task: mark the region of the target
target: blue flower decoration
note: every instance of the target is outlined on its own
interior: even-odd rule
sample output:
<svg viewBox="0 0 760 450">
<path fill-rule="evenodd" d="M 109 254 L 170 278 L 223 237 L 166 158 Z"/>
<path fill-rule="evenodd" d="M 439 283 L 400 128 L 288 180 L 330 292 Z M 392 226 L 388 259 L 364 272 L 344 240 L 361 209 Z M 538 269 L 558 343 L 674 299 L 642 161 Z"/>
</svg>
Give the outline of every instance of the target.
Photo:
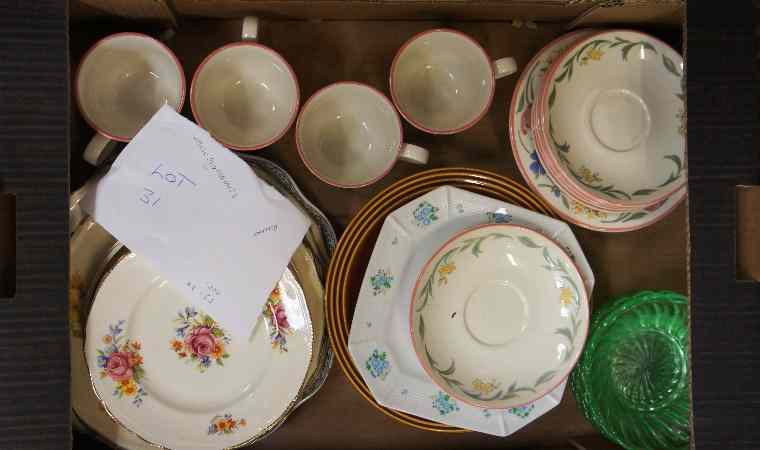
<svg viewBox="0 0 760 450">
<path fill-rule="evenodd" d="M 558 198 L 561 196 L 561 192 L 559 188 L 557 186 L 553 186 L 550 190 L 550 191 L 554 196 Z"/>
<path fill-rule="evenodd" d="M 373 295 L 377 295 L 384 294 L 386 290 L 390 289 L 392 285 L 394 278 L 389 272 L 383 269 L 378 269 L 377 274 L 370 276 L 370 284 L 373 290 Z"/>
<path fill-rule="evenodd" d="M 532 161 L 529 167 L 531 171 L 535 174 L 536 177 L 541 176 L 546 174 L 546 172 L 540 161 L 536 152 L 534 151 L 529 155 Z"/>
<path fill-rule="evenodd" d="M 413 212 L 413 215 L 416 222 L 417 226 L 426 226 L 437 220 L 438 220 L 437 212 L 439 211 L 439 208 L 426 201 L 422 201 L 418 206 Z"/>
<path fill-rule="evenodd" d="M 390 370 L 390 365 L 388 361 L 386 352 L 379 352 L 376 348 L 366 361 L 365 366 L 373 378 L 379 378 L 384 380 Z"/>
<path fill-rule="evenodd" d="M 460 409 L 458 405 L 449 395 L 439 391 L 436 395 L 432 396 L 433 402 L 432 407 L 437 410 L 440 415 L 445 415 L 455 411 L 459 411 Z"/>
</svg>

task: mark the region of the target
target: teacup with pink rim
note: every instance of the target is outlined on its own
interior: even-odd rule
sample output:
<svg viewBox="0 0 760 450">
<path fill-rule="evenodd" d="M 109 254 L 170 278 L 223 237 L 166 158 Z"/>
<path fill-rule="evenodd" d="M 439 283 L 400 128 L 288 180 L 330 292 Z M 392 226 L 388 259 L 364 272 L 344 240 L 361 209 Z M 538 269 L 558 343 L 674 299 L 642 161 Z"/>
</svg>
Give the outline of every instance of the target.
<svg viewBox="0 0 760 450">
<path fill-rule="evenodd" d="M 295 120 L 299 105 L 299 85 L 295 74 L 288 62 L 275 50 L 257 42 L 259 23 L 257 17 L 246 17 L 243 22 L 241 41 L 226 45 L 216 50 L 206 57 L 195 72 L 192 82 L 190 96 L 193 114 L 198 124 L 207 130 L 214 138 L 227 147 L 240 151 L 251 151 L 264 148 L 278 141 L 287 131 Z"/>
<path fill-rule="evenodd" d="M 403 117 L 419 130 L 435 134 L 453 134 L 469 128 L 477 123 L 488 111 L 494 95 L 496 79 L 515 73 L 517 69 L 516 61 L 510 57 L 492 61 L 481 45 L 469 36 L 457 30 L 445 29 L 433 29 L 418 34 L 403 44 L 394 58 L 390 71 L 390 90 L 394 103 Z"/>
<path fill-rule="evenodd" d="M 399 116 L 390 100 L 378 90 L 359 82 L 339 82 L 320 89 L 304 104 L 296 124 L 296 143 L 300 157 L 308 169 L 321 180 L 333 186 L 344 188 L 357 188 L 369 185 L 383 178 L 399 159 L 416 164 L 425 164 L 428 159 L 428 150 L 403 142 L 403 130 Z"/>
<path fill-rule="evenodd" d="M 164 44 L 145 34 L 126 32 L 109 35 L 95 43 L 86 53 L 77 69 L 74 85 L 76 102 L 85 121 L 97 132 L 84 151 L 83 158 L 94 166 L 102 163 L 109 155 L 113 148 L 112 141 L 129 142 L 152 116 L 166 103 L 179 112 L 182 108 L 185 97 L 185 78 L 183 69 L 175 54 Z"/>
</svg>

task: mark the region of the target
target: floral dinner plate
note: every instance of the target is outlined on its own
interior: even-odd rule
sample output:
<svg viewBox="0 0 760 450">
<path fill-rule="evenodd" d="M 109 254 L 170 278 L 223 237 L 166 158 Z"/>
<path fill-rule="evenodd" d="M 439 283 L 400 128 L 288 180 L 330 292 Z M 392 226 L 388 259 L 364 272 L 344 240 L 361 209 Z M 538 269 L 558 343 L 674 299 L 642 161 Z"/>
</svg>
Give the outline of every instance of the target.
<svg viewBox="0 0 760 450">
<path fill-rule="evenodd" d="M 560 403 L 564 391 L 565 381 L 546 396 L 532 403 L 516 408 L 498 410 L 480 408 L 460 402 L 439 389 L 427 375 L 416 358 L 408 328 L 409 306 L 416 277 L 426 261 L 456 232 L 477 225 L 491 222 L 520 224 L 537 230 L 557 241 L 574 257 L 590 293 L 594 284 L 593 273 L 569 227 L 564 223 L 513 205 L 449 186 L 443 186 L 427 193 L 396 210 L 386 218 L 371 256 L 356 305 L 348 342 L 350 355 L 372 394 L 381 405 L 445 424 L 502 436 L 510 435 Z"/>
<path fill-rule="evenodd" d="M 304 295 L 291 271 L 287 270 L 267 301 L 261 318 L 250 336 L 231 336 L 224 326 L 198 308 L 186 304 L 182 296 L 137 255 L 125 251 L 113 258 L 113 266 L 106 271 L 95 293 L 87 321 L 85 336 L 85 356 L 94 389 L 109 414 L 118 422 L 150 443 L 172 448 L 226 448 L 242 444 L 271 427 L 297 399 L 311 359 L 313 332 Z"/>
</svg>

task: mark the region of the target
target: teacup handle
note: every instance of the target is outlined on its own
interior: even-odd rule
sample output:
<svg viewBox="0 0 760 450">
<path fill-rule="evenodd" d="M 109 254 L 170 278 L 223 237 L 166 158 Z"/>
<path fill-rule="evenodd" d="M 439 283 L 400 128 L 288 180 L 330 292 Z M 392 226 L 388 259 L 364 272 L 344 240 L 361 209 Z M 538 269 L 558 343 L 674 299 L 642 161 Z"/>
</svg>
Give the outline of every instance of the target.
<svg viewBox="0 0 760 450">
<path fill-rule="evenodd" d="M 248 40 L 257 41 L 259 36 L 259 21 L 258 17 L 254 16 L 246 16 L 243 21 L 242 32 L 241 36 L 242 40 Z"/>
<path fill-rule="evenodd" d="M 83 158 L 92 165 L 98 166 L 110 156 L 116 146 L 116 142 L 97 132 L 95 134 L 86 147 L 83 154 Z"/>
<path fill-rule="evenodd" d="M 429 158 L 429 152 L 424 148 L 411 144 L 403 143 L 399 157 L 399 158 L 404 161 L 415 164 L 423 165 L 427 163 Z"/>
<path fill-rule="evenodd" d="M 509 75 L 514 74 L 517 70 L 517 65 L 515 59 L 511 57 L 496 59 L 492 64 L 495 78 L 499 79 Z"/>
</svg>

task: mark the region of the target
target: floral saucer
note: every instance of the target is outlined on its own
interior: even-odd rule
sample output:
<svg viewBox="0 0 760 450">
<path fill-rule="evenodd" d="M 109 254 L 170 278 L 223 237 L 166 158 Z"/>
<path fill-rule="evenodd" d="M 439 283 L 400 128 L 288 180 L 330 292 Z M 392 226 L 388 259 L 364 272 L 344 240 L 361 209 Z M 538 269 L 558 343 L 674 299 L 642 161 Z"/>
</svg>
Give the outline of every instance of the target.
<svg viewBox="0 0 760 450">
<path fill-rule="evenodd" d="M 575 200 L 564 192 L 549 176 L 539 156 L 533 138 L 531 116 L 536 100 L 547 70 L 558 56 L 575 42 L 593 32 L 587 31 L 578 31 L 563 36 L 548 44 L 528 63 L 516 85 L 509 111 L 509 131 L 512 149 L 517 165 L 528 185 L 566 220 L 587 229 L 605 232 L 624 232 L 644 228 L 664 218 L 686 198 L 686 187 L 682 188 L 659 204 L 643 209 L 624 212 L 610 212 L 597 210 Z"/>
<path fill-rule="evenodd" d="M 672 196 L 686 184 L 683 75 L 683 61 L 679 54 L 662 41 L 640 32 L 625 30 L 610 30 L 596 33 L 574 42 L 549 68 L 532 114 L 535 138 L 542 158 L 550 175 L 574 197 L 586 204 L 610 211 L 626 211 L 654 206 Z"/>
<path fill-rule="evenodd" d="M 500 436 L 510 435 L 559 404 L 564 392 L 564 381 L 547 395 L 530 404 L 508 409 L 484 409 L 456 400 L 438 387 L 426 373 L 415 356 L 408 327 L 410 301 L 416 278 L 425 263 L 451 236 L 464 229 L 487 223 L 514 223 L 534 229 L 560 243 L 576 261 L 588 292 L 593 289 L 594 275 L 575 237 L 567 224 L 510 204 L 449 186 L 442 186 L 412 201 L 389 215 L 382 226 L 365 274 L 353 317 L 348 346 L 352 358 L 376 400 L 382 405 L 442 423 Z"/>
<path fill-rule="evenodd" d="M 113 258 L 113 265 L 105 273 L 94 295 L 85 333 L 85 357 L 95 392 L 110 415 L 119 423 L 150 443 L 172 448 L 225 448 L 243 444 L 271 427 L 298 398 L 311 359 L 313 332 L 303 291 L 288 268 L 265 305 L 262 317 L 250 336 L 231 336 L 224 326 L 200 309 L 192 306 L 141 258 L 124 250 Z"/>
<path fill-rule="evenodd" d="M 554 241 L 531 229 L 513 224 L 495 223 L 467 229 L 455 235 L 430 258 L 417 278 L 409 311 L 412 340 L 418 359 L 427 373 L 444 391 L 466 403 L 486 408 L 504 409 L 522 406 L 540 398 L 566 379 L 583 349 L 589 322 L 589 300 L 580 274 L 570 256 Z"/>
</svg>

